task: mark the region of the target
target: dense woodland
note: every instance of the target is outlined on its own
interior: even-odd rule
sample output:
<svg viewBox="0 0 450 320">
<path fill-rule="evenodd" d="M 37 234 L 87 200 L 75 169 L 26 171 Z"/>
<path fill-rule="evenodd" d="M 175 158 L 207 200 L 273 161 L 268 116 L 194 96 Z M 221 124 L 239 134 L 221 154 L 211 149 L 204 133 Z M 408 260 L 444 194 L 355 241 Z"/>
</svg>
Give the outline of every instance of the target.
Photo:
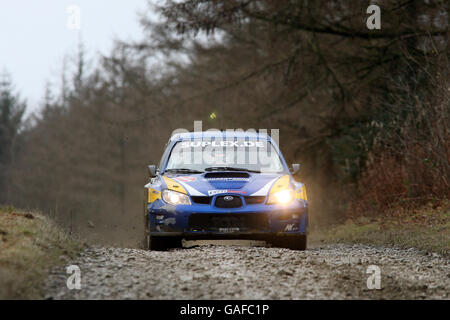
<svg viewBox="0 0 450 320">
<path fill-rule="evenodd" d="M 312 224 L 320 225 L 341 220 L 350 215 L 381 214 L 396 206 L 413 207 L 430 201 L 437 202 L 450 196 L 450 118 L 449 1 L 388 0 L 375 2 L 381 6 L 381 30 L 369 30 L 366 26 L 368 1 L 248 0 L 187 0 L 166 2 L 157 7 L 150 4 L 147 12 L 141 14 L 141 23 L 145 35 L 141 41 L 132 43 L 118 41 L 110 54 L 99 59 L 99 63 L 89 68 L 82 45 L 71 68 L 61 70 L 60 90 L 46 90 L 41 113 L 25 122 L 23 116 L 25 106 L 10 77 L 3 75 L 0 86 L 0 203 L 42 210 L 72 228 L 98 227 L 135 230 L 141 225 L 143 186 L 148 178 L 145 165 L 159 162 L 163 147 L 174 128 L 193 129 L 194 120 L 203 120 L 203 128 L 280 129 L 280 145 L 289 162 L 300 162 L 303 168 L 297 179 L 306 182 L 311 206 Z M 159 21 L 150 20 L 149 11 L 160 13 Z"/>
</svg>

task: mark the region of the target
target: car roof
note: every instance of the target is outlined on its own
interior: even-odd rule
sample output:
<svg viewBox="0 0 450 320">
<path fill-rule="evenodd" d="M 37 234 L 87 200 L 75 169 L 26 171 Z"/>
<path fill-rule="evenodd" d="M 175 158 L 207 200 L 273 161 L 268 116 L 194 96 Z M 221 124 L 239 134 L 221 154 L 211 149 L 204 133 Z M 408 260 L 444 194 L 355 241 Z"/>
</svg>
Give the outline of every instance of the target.
<svg viewBox="0 0 450 320">
<path fill-rule="evenodd" d="M 251 131 L 234 131 L 230 130 L 228 131 L 211 131 L 191 132 L 175 133 L 170 139 L 170 141 L 188 140 L 197 139 L 221 138 L 225 139 L 226 138 L 230 139 L 237 138 L 242 138 L 255 139 L 262 140 L 260 139 L 272 141 L 271 137 L 266 133 Z"/>
</svg>

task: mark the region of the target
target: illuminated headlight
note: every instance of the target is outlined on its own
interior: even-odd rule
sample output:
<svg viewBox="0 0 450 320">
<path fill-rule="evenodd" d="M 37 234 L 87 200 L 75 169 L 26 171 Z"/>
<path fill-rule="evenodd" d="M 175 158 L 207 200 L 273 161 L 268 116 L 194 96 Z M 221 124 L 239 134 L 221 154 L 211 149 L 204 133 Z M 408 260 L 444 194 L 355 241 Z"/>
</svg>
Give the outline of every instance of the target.
<svg viewBox="0 0 450 320">
<path fill-rule="evenodd" d="M 190 200 L 188 196 L 182 193 L 165 189 L 167 190 L 163 190 L 162 195 L 162 199 L 167 203 L 174 205 L 189 205 L 191 204 Z"/>
<path fill-rule="evenodd" d="M 286 189 L 270 194 L 268 199 L 267 204 L 287 204 L 293 201 L 294 197 L 294 195 L 293 190 L 290 189 Z"/>
</svg>

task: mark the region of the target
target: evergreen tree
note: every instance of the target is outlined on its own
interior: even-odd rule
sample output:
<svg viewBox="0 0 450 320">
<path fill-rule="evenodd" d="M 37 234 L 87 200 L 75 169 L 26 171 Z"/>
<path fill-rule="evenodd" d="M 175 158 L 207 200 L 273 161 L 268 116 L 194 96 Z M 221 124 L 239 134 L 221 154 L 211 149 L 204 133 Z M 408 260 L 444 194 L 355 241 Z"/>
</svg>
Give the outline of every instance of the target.
<svg viewBox="0 0 450 320">
<path fill-rule="evenodd" d="M 0 77 L 0 203 L 9 201 L 8 182 L 8 167 L 13 163 L 16 147 L 16 142 L 22 123 L 23 116 L 26 108 L 26 104 L 20 100 L 19 94 L 14 93 L 11 77 L 5 70 Z"/>
</svg>

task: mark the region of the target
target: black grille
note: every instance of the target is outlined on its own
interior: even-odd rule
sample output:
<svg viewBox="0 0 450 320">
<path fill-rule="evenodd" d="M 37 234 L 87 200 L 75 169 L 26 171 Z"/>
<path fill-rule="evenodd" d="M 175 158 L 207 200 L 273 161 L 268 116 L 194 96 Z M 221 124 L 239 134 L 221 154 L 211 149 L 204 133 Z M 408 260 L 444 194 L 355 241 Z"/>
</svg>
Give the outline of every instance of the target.
<svg viewBox="0 0 450 320">
<path fill-rule="evenodd" d="M 210 173 L 206 173 L 204 176 L 205 179 L 224 178 L 248 178 L 251 176 L 247 173 L 243 172 L 212 172 Z"/>
<path fill-rule="evenodd" d="M 265 198 L 265 196 L 248 196 L 244 198 L 246 199 L 245 200 L 246 204 L 259 204 L 264 202 Z"/>
<path fill-rule="evenodd" d="M 188 221 L 190 230 L 221 231 L 226 231 L 222 229 L 227 229 L 230 231 L 241 231 L 258 230 L 262 231 L 268 229 L 268 218 L 267 214 L 252 213 L 226 214 L 211 214 L 191 214 Z"/>
<path fill-rule="evenodd" d="M 237 208 L 242 206 L 242 201 L 240 197 L 238 196 L 218 196 L 215 201 L 215 206 L 221 208 Z"/>
<path fill-rule="evenodd" d="M 191 198 L 194 203 L 201 204 L 210 204 L 211 200 L 211 197 L 205 196 L 191 196 Z"/>
</svg>

